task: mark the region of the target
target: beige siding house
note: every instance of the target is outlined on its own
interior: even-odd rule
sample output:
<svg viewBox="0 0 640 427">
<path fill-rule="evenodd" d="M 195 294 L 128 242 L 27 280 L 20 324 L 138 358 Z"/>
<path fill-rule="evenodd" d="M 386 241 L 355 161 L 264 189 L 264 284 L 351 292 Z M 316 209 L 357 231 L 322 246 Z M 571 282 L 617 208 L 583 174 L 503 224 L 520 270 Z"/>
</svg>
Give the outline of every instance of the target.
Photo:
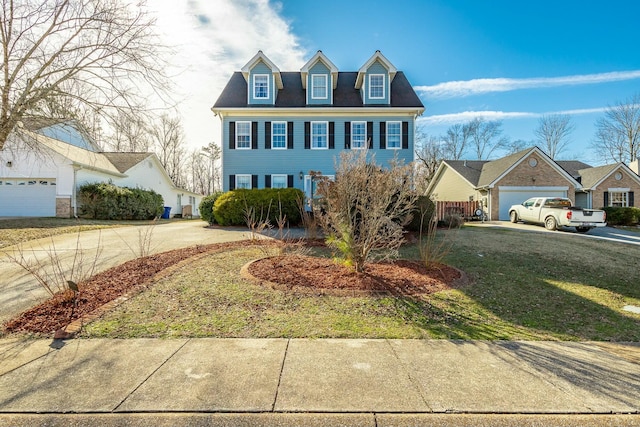
<svg viewBox="0 0 640 427">
<path fill-rule="evenodd" d="M 427 193 L 434 201 L 480 201 L 487 217 L 492 220 L 508 220 L 508 210 L 511 205 L 521 203 L 529 198 L 539 196 L 550 196 L 569 197 L 576 205 L 588 208 L 600 208 L 606 206 L 634 206 L 634 194 L 640 190 L 640 177 L 630 168 L 623 163 L 594 168 L 580 161 L 554 161 L 537 147 L 533 147 L 493 161 L 442 161 L 427 189 Z"/>
</svg>

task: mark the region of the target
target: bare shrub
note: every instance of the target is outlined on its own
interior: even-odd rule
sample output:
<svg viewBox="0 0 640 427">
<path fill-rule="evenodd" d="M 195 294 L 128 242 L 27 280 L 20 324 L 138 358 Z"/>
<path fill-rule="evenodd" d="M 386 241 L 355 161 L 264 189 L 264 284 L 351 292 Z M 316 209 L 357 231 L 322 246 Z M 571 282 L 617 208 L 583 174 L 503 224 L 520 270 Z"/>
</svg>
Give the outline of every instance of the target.
<svg viewBox="0 0 640 427">
<path fill-rule="evenodd" d="M 451 230 L 459 230 L 460 223 L 454 224 L 450 223 L 446 237 L 439 238 L 437 215 L 431 212 L 421 211 L 421 220 L 419 240 L 419 248 L 420 258 L 424 266 L 428 269 L 436 267 L 443 262 L 444 258 L 451 252 L 455 240 L 455 236 Z M 424 231 L 426 229 L 426 236 Z"/>
<path fill-rule="evenodd" d="M 260 216 L 257 215 L 255 207 L 247 205 L 245 201 L 245 206 L 243 210 L 244 219 L 246 224 L 250 231 L 250 241 L 255 242 L 264 231 L 272 228 L 272 226 L 268 219 L 270 214 L 271 204 L 269 204 L 266 214 L 261 209 Z"/>
<path fill-rule="evenodd" d="M 319 225 L 317 220 L 311 209 L 307 209 L 307 205 L 304 199 L 300 197 L 296 199 L 296 200 L 301 217 L 302 224 L 305 230 L 305 234 L 307 238 L 312 239 L 318 238 L 318 231 Z"/>
<path fill-rule="evenodd" d="M 362 272 L 367 262 L 396 258 L 404 237 L 403 225 L 411 219 L 411 213 L 417 197 L 413 189 L 413 166 L 404 164 L 394 158 L 386 169 L 375 164 L 375 155 L 363 150 L 342 153 L 336 167 L 336 181 L 331 181 L 326 178 L 319 178 L 317 193 L 321 200 L 314 209 L 314 213 L 319 217 L 321 226 L 327 235 L 327 244 L 340 252 L 345 265 L 351 266 L 358 272 Z"/>
<path fill-rule="evenodd" d="M 40 286 L 52 296 L 57 293 L 72 290 L 75 301 L 77 294 L 77 283 L 83 282 L 92 276 L 96 270 L 97 262 L 102 252 L 101 233 L 99 231 L 95 254 L 90 256 L 88 251 L 82 247 L 80 240 L 80 228 L 77 233 L 76 244 L 71 261 L 65 261 L 62 256 L 62 251 L 57 249 L 53 237 L 50 237 L 50 245 L 45 251 L 46 257 L 42 258 L 37 256 L 37 250 L 33 247 L 29 250 L 25 249 L 23 244 L 16 245 L 16 253 L 7 253 L 8 259 L 22 268 L 32 276 Z"/>
</svg>

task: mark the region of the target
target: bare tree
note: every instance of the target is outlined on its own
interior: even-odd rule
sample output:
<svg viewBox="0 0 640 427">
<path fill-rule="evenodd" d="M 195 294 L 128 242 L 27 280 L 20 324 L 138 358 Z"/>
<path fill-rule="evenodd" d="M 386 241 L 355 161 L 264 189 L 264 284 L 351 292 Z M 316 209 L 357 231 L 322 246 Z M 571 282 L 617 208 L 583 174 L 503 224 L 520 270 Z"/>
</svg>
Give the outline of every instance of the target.
<svg viewBox="0 0 640 427">
<path fill-rule="evenodd" d="M 507 140 L 506 138 L 501 138 L 502 132 L 502 121 L 488 121 L 481 117 L 477 117 L 467 124 L 470 141 L 475 152 L 476 158 L 478 160 L 485 160 L 491 157 L 494 151 L 506 144 Z"/>
<path fill-rule="evenodd" d="M 415 153 L 417 160 L 417 178 L 418 176 L 417 189 L 418 192 L 426 188 L 433 177 L 440 163 L 444 157 L 443 143 L 442 139 L 434 136 L 428 135 L 422 129 L 418 129 L 416 139 L 416 148 Z"/>
<path fill-rule="evenodd" d="M 0 0 L 2 6 L 0 24 L 0 40 L 2 51 L 0 66 L 3 81 L 0 90 L 0 151 L 12 131 L 19 131 L 17 124 L 26 117 L 75 118 L 79 110 L 89 110 L 98 115 L 112 127 L 118 124 L 116 111 L 125 111 L 140 117 L 147 109 L 150 94 L 162 95 L 167 88 L 163 48 L 154 33 L 155 22 L 145 10 L 144 1 L 112 0 Z"/>
<path fill-rule="evenodd" d="M 159 118 L 156 124 L 150 132 L 154 149 L 162 165 L 176 186 L 184 186 L 186 182 L 183 169 L 186 158 L 185 140 L 184 131 L 180 119 L 176 117 L 171 117 L 165 114 Z"/>
<path fill-rule="evenodd" d="M 534 131 L 542 148 L 552 159 L 556 159 L 559 154 L 566 149 L 570 141 L 569 137 L 576 127 L 571 122 L 571 118 L 569 115 L 557 114 L 544 115 L 539 119 L 538 126 Z"/>
<path fill-rule="evenodd" d="M 468 145 L 470 136 L 468 124 L 456 124 L 449 127 L 445 135 L 441 137 L 444 143 L 443 149 L 444 151 L 443 155 L 446 159 L 453 160 L 458 160 L 462 158 Z"/>
<path fill-rule="evenodd" d="M 120 152 L 148 152 L 152 145 L 152 128 L 147 124 L 149 119 L 146 119 L 138 115 L 133 115 L 125 111 L 116 111 L 117 124 L 108 135 L 105 135 L 105 142 L 113 151 Z"/>
<path fill-rule="evenodd" d="M 388 259 L 397 256 L 398 250 L 403 240 L 403 226 L 410 218 L 417 197 L 413 189 L 413 165 L 403 165 L 393 160 L 387 169 L 375 164 L 375 156 L 370 154 L 368 162 L 366 150 L 343 152 L 336 167 L 336 180 L 321 179 L 318 185 L 318 194 L 321 199 L 322 209 L 317 212 L 322 226 L 328 236 L 327 243 L 342 253 L 345 263 L 354 267 L 357 272 L 364 272 L 365 264 L 376 259 Z"/>
<path fill-rule="evenodd" d="M 201 156 L 206 159 L 207 181 L 207 185 L 205 194 L 211 194 L 215 193 L 218 187 L 220 177 L 218 163 L 221 158 L 221 149 L 215 142 L 211 142 L 206 146 L 201 148 Z"/>
<path fill-rule="evenodd" d="M 616 162 L 625 162 L 629 163 L 635 161 L 638 157 L 640 150 L 640 92 L 624 102 L 619 102 L 616 106 L 610 107 L 604 112 L 604 117 L 599 119 L 596 123 L 596 132 L 595 139 L 592 146 L 601 157 Z"/>
<path fill-rule="evenodd" d="M 522 151 L 529 147 L 533 147 L 535 145 L 534 141 L 527 141 L 520 139 L 514 140 L 504 139 L 502 145 L 501 143 L 501 148 L 506 151 L 506 154 L 509 155 Z"/>
</svg>

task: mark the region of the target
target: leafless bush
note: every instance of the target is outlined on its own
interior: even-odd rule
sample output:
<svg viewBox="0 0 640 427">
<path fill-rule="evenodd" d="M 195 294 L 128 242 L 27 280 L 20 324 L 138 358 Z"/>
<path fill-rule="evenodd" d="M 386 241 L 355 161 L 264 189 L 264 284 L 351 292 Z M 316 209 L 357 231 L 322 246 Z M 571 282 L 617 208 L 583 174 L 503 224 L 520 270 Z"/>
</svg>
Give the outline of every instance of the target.
<svg viewBox="0 0 640 427">
<path fill-rule="evenodd" d="M 153 235 L 157 222 L 157 217 L 145 226 L 139 226 L 137 229 L 138 237 L 135 245 L 129 244 L 124 238 L 120 237 L 123 242 L 138 259 L 140 263 L 143 263 L 146 258 L 152 253 L 152 245 Z"/>
<path fill-rule="evenodd" d="M 413 190 L 413 165 L 404 165 L 396 159 L 392 160 L 387 168 L 376 165 L 374 155 L 363 150 L 358 152 L 344 152 L 336 166 L 336 181 L 331 181 L 325 178 L 319 179 L 317 192 L 321 199 L 320 206 L 315 210 L 319 215 L 320 223 L 327 236 L 327 244 L 340 252 L 344 263 L 354 267 L 357 272 L 362 272 L 367 262 L 397 257 L 399 247 L 403 242 L 403 225 L 410 220 L 417 196 Z"/>
<path fill-rule="evenodd" d="M 262 210 L 259 216 L 257 215 L 256 210 L 253 206 L 248 206 L 246 203 L 243 211 L 244 215 L 245 222 L 250 231 L 250 240 L 254 242 L 259 239 L 258 235 L 259 237 L 265 230 L 273 228 L 268 218 L 271 206 L 270 203 L 266 213 L 266 215 Z"/>
<path fill-rule="evenodd" d="M 450 253 L 455 241 L 455 236 L 451 230 L 459 230 L 461 223 L 450 223 L 446 237 L 439 239 L 438 232 L 438 226 L 437 215 L 433 213 L 429 216 L 426 211 L 421 211 L 421 217 L 419 243 L 419 251 L 421 260 L 424 266 L 429 269 L 441 264 L 445 257 Z M 428 221 L 425 228 L 424 221 Z M 426 236 L 423 231 L 426 229 Z"/>
<path fill-rule="evenodd" d="M 304 226 L 306 237 L 310 239 L 316 239 L 318 236 L 318 229 L 319 225 L 317 220 L 312 211 L 308 209 L 304 199 L 302 198 L 298 198 L 297 201 L 298 208 L 300 212 L 303 228 Z"/>
<path fill-rule="evenodd" d="M 36 249 L 32 246 L 29 250 L 24 248 L 23 244 L 16 245 L 16 253 L 6 253 L 10 261 L 20 266 L 34 278 L 40 286 L 52 296 L 69 289 L 74 292 L 74 300 L 77 294 L 77 284 L 91 277 L 94 273 L 102 251 L 101 232 L 99 231 L 95 254 L 90 256 L 88 251 L 82 247 L 80 240 L 80 231 L 78 229 L 75 248 L 72 259 L 67 262 L 62 256 L 62 251 L 57 249 L 52 235 L 50 239 L 50 245 L 45 251 L 46 257 L 42 258 L 37 256 Z"/>
</svg>

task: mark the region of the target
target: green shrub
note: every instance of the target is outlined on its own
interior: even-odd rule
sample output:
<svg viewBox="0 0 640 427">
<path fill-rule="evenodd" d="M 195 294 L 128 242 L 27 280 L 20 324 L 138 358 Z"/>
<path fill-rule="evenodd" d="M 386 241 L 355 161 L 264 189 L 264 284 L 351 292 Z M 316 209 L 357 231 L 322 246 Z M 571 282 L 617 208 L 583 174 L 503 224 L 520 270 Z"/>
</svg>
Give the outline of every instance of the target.
<svg viewBox="0 0 640 427">
<path fill-rule="evenodd" d="M 207 222 L 211 225 L 215 223 L 214 211 L 214 207 L 215 201 L 224 193 L 220 192 L 216 192 L 212 194 L 204 197 L 201 202 L 199 206 L 199 210 L 201 219 Z"/>
<path fill-rule="evenodd" d="M 300 223 L 300 213 L 297 202 L 298 198 L 304 198 L 302 191 L 294 188 L 287 188 L 283 189 L 238 189 L 220 195 L 214 202 L 213 214 L 216 222 L 221 225 L 246 225 L 245 214 L 249 208 L 254 210 L 257 219 L 268 219 L 271 224 L 275 224 L 280 214 L 285 215 L 289 224 L 296 225 Z"/>
<path fill-rule="evenodd" d="M 607 216 L 606 220 L 608 225 L 619 225 L 626 226 L 637 225 L 640 220 L 640 208 L 634 207 L 604 207 Z"/>
<path fill-rule="evenodd" d="M 163 197 L 152 190 L 146 190 L 135 188 L 119 187 L 110 183 L 90 183 L 81 186 L 78 193 L 80 206 L 80 217 L 95 219 L 122 220 L 146 220 L 161 216 L 163 212 Z"/>
</svg>

